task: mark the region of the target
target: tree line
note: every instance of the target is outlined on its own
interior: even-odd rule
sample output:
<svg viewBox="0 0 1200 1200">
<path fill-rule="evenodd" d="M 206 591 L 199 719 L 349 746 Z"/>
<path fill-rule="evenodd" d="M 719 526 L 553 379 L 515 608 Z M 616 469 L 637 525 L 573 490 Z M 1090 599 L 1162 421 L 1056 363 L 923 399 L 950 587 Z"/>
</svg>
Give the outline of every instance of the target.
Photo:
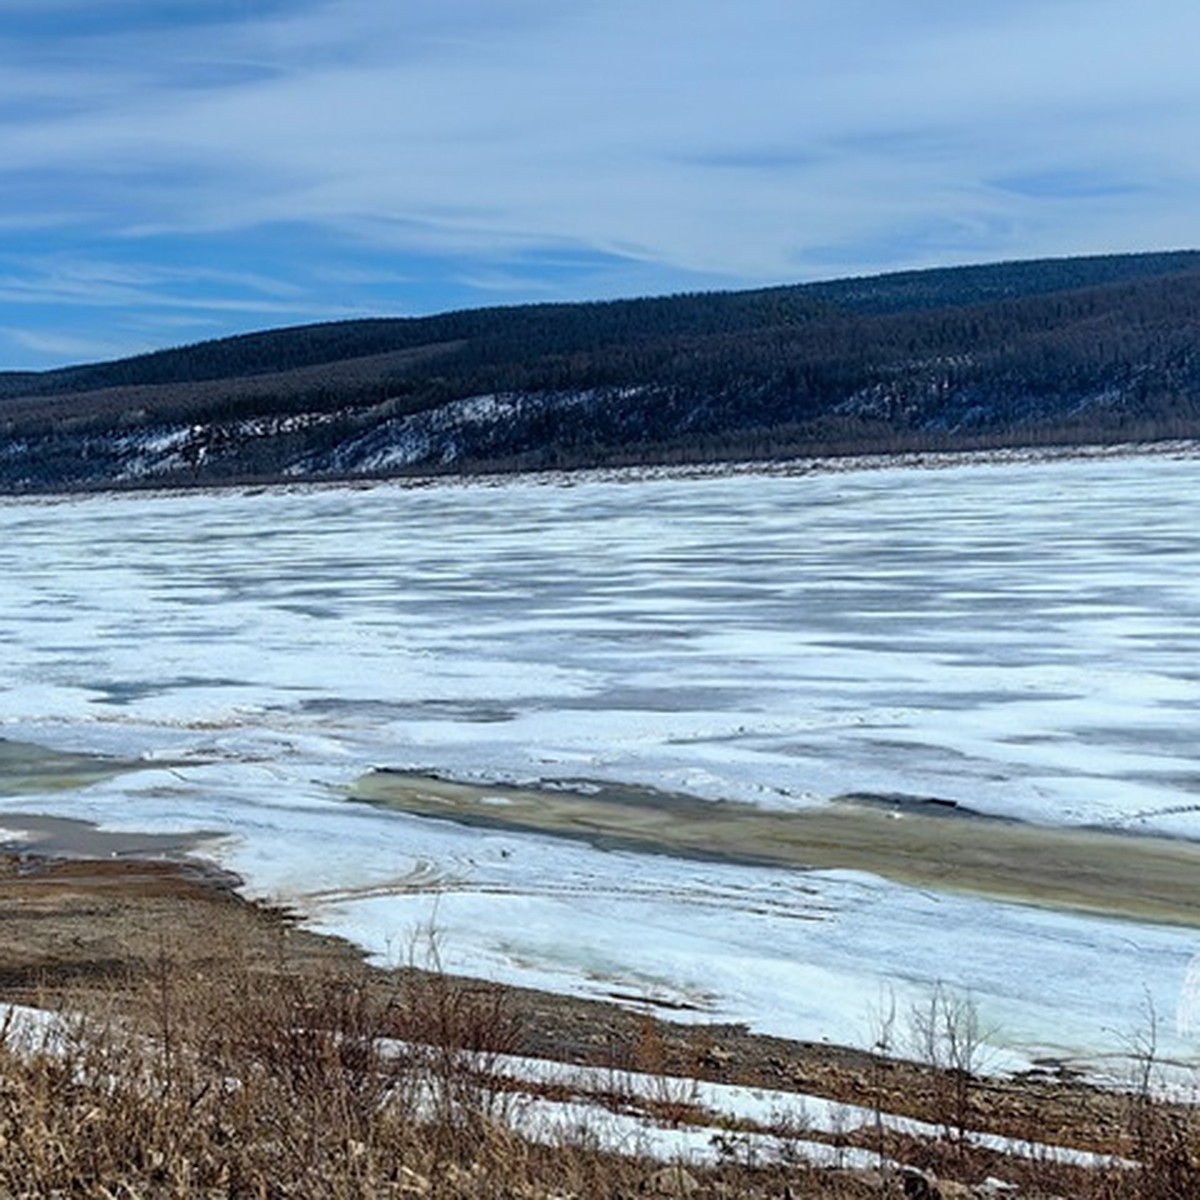
<svg viewBox="0 0 1200 1200">
<path fill-rule="evenodd" d="M 193 452 L 165 461 L 161 471 L 220 478 L 355 472 L 352 448 L 369 433 L 377 450 L 390 437 L 430 440 L 428 459 L 404 460 L 403 470 L 468 470 L 727 458 L 980 444 L 1023 444 L 1048 439 L 1094 441 L 1200 435 L 1200 252 L 1178 252 L 966 267 L 800 286 L 598 303 L 471 310 L 432 317 L 341 322 L 258 333 L 54 372 L 0 375 L 0 487 L 100 484 L 122 475 L 122 455 L 141 454 L 154 431 L 194 431 Z M 430 420 L 460 399 L 484 395 L 508 396 L 504 422 Z"/>
</svg>

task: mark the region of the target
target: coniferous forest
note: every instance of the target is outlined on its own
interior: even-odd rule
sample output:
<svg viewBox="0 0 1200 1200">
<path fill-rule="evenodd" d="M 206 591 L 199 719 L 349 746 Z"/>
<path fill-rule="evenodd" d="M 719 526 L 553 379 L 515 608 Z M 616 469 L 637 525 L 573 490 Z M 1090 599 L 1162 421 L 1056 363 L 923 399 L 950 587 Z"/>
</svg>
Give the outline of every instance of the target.
<svg viewBox="0 0 1200 1200">
<path fill-rule="evenodd" d="M 551 469 L 642 464 L 672 464 L 905 451 L 1143 442 L 1200 436 L 1200 251 L 1000 263 L 736 292 L 606 302 L 481 309 L 421 318 L 349 321 L 249 334 L 116 361 L 37 373 L 0 373 L 0 488 L 10 492 Z"/>
</svg>

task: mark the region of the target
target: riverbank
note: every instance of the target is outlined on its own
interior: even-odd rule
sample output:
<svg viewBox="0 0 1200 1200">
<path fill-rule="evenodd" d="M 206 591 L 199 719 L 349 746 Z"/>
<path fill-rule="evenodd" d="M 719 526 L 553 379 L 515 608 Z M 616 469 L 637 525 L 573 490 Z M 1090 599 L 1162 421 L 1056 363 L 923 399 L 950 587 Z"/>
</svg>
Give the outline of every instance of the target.
<svg viewBox="0 0 1200 1200">
<path fill-rule="evenodd" d="M 439 976 L 429 963 L 390 970 L 370 966 L 350 943 L 308 930 L 283 909 L 241 899 L 231 876 L 197 859 L 68 859 L 4 856 L 0 860 L 0 1001 L 54 1009 L 114 1005 L 126 1013 L 152 1013 L 164 978 L 201 985 L 236 970 L 317 988 L 331 981 L 366 989 L 380 1002 L 400 993 L 407 982 Z M 656 1069 L 675 1076 L 824 1097 L 849 1104 L 864 1104 L 870 1086 L 885 1088 L 887 1111 L 936 1121 L 938 1082 L 928 1067 L 896 1057 L 882 1059 L 855 1049 L 755 1035 L 739 1024 L 678 1025 L 637 1005 L 625 1006 L 460 979 L 454 985 L 501 1003 L 516 1032 L 510 1050 L 519 1054 L 570 1064 L 637 1070 Z M 1036 1127 L 1041 1136 L 1099 1151 L 1119 1126 L 1125 1100 L 1116 1093 L 1084 1085 L 1048 1062 L 1040 1072 L 980 1080 L 977 1110 L 991 1131 L 1018 1138 Z"/>
<path fill-rule="evenodd" d="M 151 478 L 56 490 L 0 491 L 0 497 L 20 502 L 49 502 L 107 496 L 162 498 L 183 495 L 257 494 L 388 489 L 414 490 L 512 486 L 516 484 L 571 486 L 578 484 L 637 484 L 652 481 L 712 480 L 754 476 L 780 478 L 901 470 L 921 472 L 964 468 L 1122 460 L 1137 458 L 1191 460 L 1200 457 L 1200 440 L 1188 438 L 1145 441 L 1055 444 L 949 450 L 931 449 L 883 453 L 837 454 L 695 462 L 462 473 L 448 471 L 314 476 L 238 477 L 227 482 L 208 480 L 199 483 L 181 480 L 168 485 Z"/>
<path fill-rule="evenodd" d="M 240 899 L 229 876 L 197 859 L 57 859 L 0 857 L 0 1195 L 181 1196 L 302 1195 L 457 1198 L 656 1195 L 765 1200 L 796 1194 L 840 1200 L 882 1195 L 1072 1197 L 1103 1199 L 1156 1196 L 1159 1177 L 1180 1170 L 1179 1147 L 1193 1144 L 1193 1111 L 1085 1084 L 1051 1065 L 1019 1076 L 986 1077 L 906 1059 L 902 1014 L 888 1056 L 754 1035 L 738 1025 L 678 1025 L 644 1011 L 452 977 L 428 968 L 374 969 L 347 942 L 306 931 L 286 911 Z M 59 1032 L 38 1040 L 39 1013 L 58 1014 Z M 718 1116 L 713 1097 L 732 1106 Z"/>
</svg>

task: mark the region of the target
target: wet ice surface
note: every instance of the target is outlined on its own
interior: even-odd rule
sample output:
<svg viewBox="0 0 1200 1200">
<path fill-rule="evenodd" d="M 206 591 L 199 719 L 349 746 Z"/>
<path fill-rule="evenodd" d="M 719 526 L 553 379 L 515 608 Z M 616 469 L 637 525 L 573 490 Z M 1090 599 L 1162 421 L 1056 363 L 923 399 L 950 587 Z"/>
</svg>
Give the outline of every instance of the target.
<svg viewBox="0 0 1200 1200">
<path fill-rule="evenodd" d="M 347 804 L 341 791 L 371 766 L 426 770 L 474 780 L 605 780 L 786 808 L 862 792 L 937 797 L 996 814 L 1051 823 L 1109 825 L 1200 838 L 1200 772 L 1194 755 L 1200 692 L 1200 528 L 1193 462 L 1155 459 L 813 476 L 359 489 L 6 502 L 0 508 L 0 734 L 65 750 L 147 758 L 145 769 L 40 798 L 38 810 L 148 831 L 229 830 L 211 852 L 246 877 L 250 892 L 284 897 L 380 954 L 403 957 L 432 921 L 447 966 L 592 994 L 644 995 L 704 1019 L 735 1017 L 776 1032 L 864 1043 L 884 979 L 908 998 L 938 979 L 972 990 L 1001 1047 L 1100 1055 L 1142 1023 L 1146 996 L 1169 1024 L 1199 938 L 1191 930 L 1104 921 L 902 887 L 848 872 L 801 873 L 672 860 L 432 822 Z M 29 792 L 0 809 L 34 811 Z M 1189 1055 L 1190 1039 L 1174 1037 L 1168 1050 Z"/>
</svg>

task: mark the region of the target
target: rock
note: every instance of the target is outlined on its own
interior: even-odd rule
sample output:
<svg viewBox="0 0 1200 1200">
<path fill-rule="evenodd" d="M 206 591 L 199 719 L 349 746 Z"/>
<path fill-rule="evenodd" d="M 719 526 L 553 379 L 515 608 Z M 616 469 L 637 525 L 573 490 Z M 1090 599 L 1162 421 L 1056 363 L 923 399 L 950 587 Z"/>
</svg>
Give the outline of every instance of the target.
<svg viewBox="0 0 1200 1200">
<path fill-rule="evenodd" d="M 979 1194 L 971 1187 L 963 1183 L 955 1181 L 939 1180 L 936 1186 L 936 1190 L 940 1195 L 942 1200 L 971 1200 Z"/>
<path fill-rule="evenodd" d="M 932 1176 L 914 1167 L 905 1166 L 900 1169 L 903 1194 L 907 1200 L 941 1200 L 939 1191 L 936 1183 Z"/>
<path fill-rule="evenodd" d="M 990 1175 L 975 1190 L 975 1195 L 983 1197 L 997 1197 L 1015 1194 L 1019 1189 L 1017 1185 Z"/>
<path fill-rule="evenodd" d="M 711 1067 L 722 1068 L 730 1064 L 735 1057 L 732 1052 L 718 1045 L 714 1045 L 704 1054 L 704 1062 Z"/>
</svg>

